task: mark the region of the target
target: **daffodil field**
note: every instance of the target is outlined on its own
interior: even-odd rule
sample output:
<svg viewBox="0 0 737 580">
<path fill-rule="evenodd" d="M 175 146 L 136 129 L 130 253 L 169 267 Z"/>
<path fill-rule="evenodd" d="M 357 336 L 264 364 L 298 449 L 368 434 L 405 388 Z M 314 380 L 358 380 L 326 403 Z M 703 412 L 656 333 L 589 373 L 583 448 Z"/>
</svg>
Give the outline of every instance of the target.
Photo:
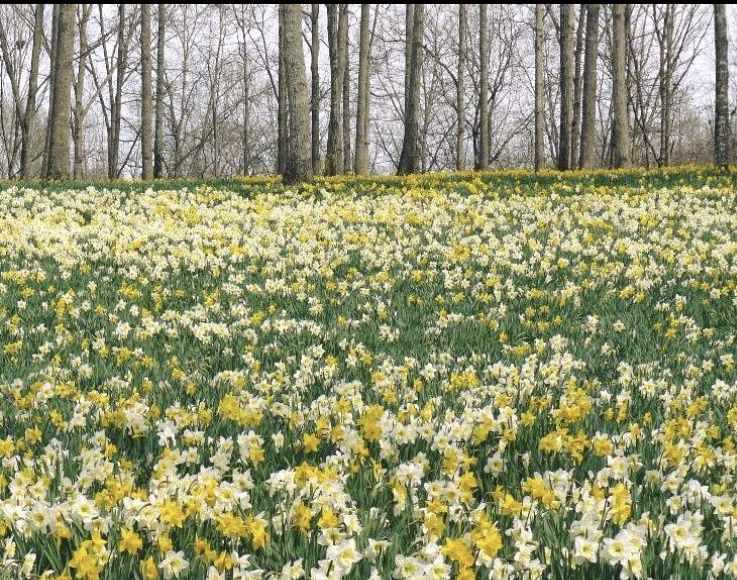
<svg viewBox="0 0 737 580">
<path fill-rule="evenodd" d="M 323 180 L 294 190 L 268 179 L 233 181 L 237 186 L 181 184 L 84 186 L 2 185 L 0 189 L 0 578 L 187 579 L 705 578 L 737 576 L 737 201 L 732 177 L 688 167 L 664 173 L 630 172 L 453 174 L 392 178 Z"/>
</svg>

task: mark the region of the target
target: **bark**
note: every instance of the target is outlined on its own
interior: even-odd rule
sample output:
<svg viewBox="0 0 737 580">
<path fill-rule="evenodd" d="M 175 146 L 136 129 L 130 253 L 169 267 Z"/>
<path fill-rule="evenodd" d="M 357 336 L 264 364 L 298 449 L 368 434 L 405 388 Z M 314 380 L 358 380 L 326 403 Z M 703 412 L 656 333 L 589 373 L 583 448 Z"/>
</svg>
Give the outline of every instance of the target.
<svg viewBox="0 0 737 580">
<path fill-rule="evenodd" d="M 153 179 L 153 162 L 152 139 L 153 114 L 152 91 L 152 82 L 151 29 L 150 4 L 141 4 L 141 71 L 142 75 L 141 140 L 142 162 L 142 180 L 149 180 Z"/>
<path fill-rule="evenodd" d="M 311 7 L 311 139 L 312 169 L 315 174 L 319 173 L 320 159 L 320 120 L 319 116 L 320 110 L 319 63 L 319 50 L 320 46 L 319 29 L 319 10 L 320 4 L 312 4 Z"/>
<path fill-rule="evenodd" d="M 583 78 L 582 126 L 579 164 L 580 168 L 588 168 L 594 165 L 595 148 L 596 103 L 597 87 L 597 67 L 599 32 L 599 19 L 600 5 L 590 3 L 587 7 L 586 22 L 586 42 Z"/>
<path fill-rule="evenodd" d="M 611 166 L 618 168 L 629 165 L 629 146 L 630 136 L 627 99 L 626 72 L 626 31 L 625 20 L 626 4 L 614 4 L 612 8 L 613 12 L 612 27 L 612 73 L 613 77 L 612 104 Z"/>
<path fill-rule="evenodd" d="M 10 81 L 14 112 L 13 119 L 13 135 L 15 136 L 12 147 L 13 151 L 9 156 L 8 161 L 8 175 L 11 176 L 14 174 L 18 140 L 17 139 L 18 135 L 22 136 L 24 112 L 23 107 L 19 84 L 18 71 L 16 68 L 7 37 L 4 22 L 0 19 L 0 50 L 2 54 L 2 61 L 5 66 L 7 75 Z M 8 145 L 6 141 L 6 149 Z"/>
<path fill-rule="evenodd" d="M 285 51 L 284 59 L 289 111 L 289 140 L 288 155 L 284 177 L 285 184 L 293 184 L 312 180 L 309 98 L 302 41 L 302 27 L 301 8 L 299 4 L 284 4 L 280 6 Z"/>
<path fill-rule="evenodd" d="M 534 167 L 535 171 L 539 171 L 542 166 L 544 158 L 544 136 L 545 124 L 544 113 L 544 69 L 543 48 L 544 5 L 540 4 L 535 4 L 535 34 L 534 43 L 535 65 L 535 104 L 534 108 L 535 128 L 534 159 Z"/>
<path fill-rule="evenodd" d="M 465 74 L 467 23 L 466 8 L 466 4 L 459 4 L 459 18 L 458 27 L 459 39 L 457 77 L 456 112 L 457 121 L 456 142 L 456 169 L 460 171 L 464 169 L 465 165 L 465 107 L 464 78 Z"/>
<path fill-rule="evenodd" d="M 344 53 L 341 46 L 341 42 L 346 24 L 340 5 L 336 4 L 327 4 L 328 24 L 328 42 L 331 78 L 330 83 L 330 108 L 326 160 L 326 174 L 331 175 L 336 175 L 343 172 L 343 153 L 342 94 L 344 78 Z"/>
<path fill-rule="evenodd" d="M 287 158 L 288 154 L 288 112 L 287 89 L 285 55 L 288 47 L 285 46 L 286 36 L 282 29 L 284 25 L 284 18 L 279 17 L 279 56 L 278 79 L 278 105 L 277 120 L 278 124 L 277 147 L 277 172 L 284 175 L 286 171 Z"/>
<path fill-rule="evenodd" d="M 81 180 L 84 176 L 84 162 L 85 158 L 84 147 L 84 119 L 85 115 L 84 96 L 84 91 L 87 55 L 88 50 L 87 41 L 87 25 L 91 11 L 93 5 L 83 5 L 82 10 L 82 15 L 79 26 L 79 53 L 78 72 L 74 88 L 75 97 L 74 112 L 73 134 L 74 152 L 74 161 L 73 176 L 75 180 Z"/>
<path fill-rule="evenodd" d="M 351 152 L 350 101 L 350 74 L 348 20 L 348 4 L 341 4 L 341 18 L 345 23 L 341 30 L 343 36 L 339 39 L 342 52 L 343 70 L 343 81 L 342 97 L 343 101 L 342 112 L 343 156 L 344 172 L 349 172 L 352 157 Z"/>
<path fill-rule="evenodd" d="M 242 62 L 243 70 L 243 111 L 242 144 L 242 174 L 247 176 L 250 172 L 250 160 L 251 156 L 250 141 L 250 79 L 247 47 L 244 34 Z"/>
<path fill-rule="evenodd" d="M 72 87 L 76 4 L 61 4 L 58 9 L 56 66 L 54 94 L 54 101 L 52 106 L 53 114 L 49 124 L 50 135 L 49 154 L 49 161 L 46 175 L 46 179 L 67 179 L 70 175 L 70 130 L 69 115 L 71 107 L 71 93 Z"/>
<path fill-rule="evenodd" d="M 126 20 L 125 4 L 119 4 L 119 11 L 118 34 L 118 46 L 116 76 L 116 85 L 115 94 L 111 106 L 111 132 L 108 145 L 108 179 L 114 179 L 118 177 L 121 118 L 122 97 L 125 73 L 127 66 L 127 40 L 125 32 Z"/>
<path fill-rule="evenodd" d="M 571 134 L 571 146 L 570 167 L 575 169 L 579 155 L 579 150 L 581 127 L 582 93 L 582 65 L 584 42 L 584 32 L 588 5 L 581 3 L 578 25 L 576 35 L 576 42 L 574 62 L 574 97 L 573 114 Z"/>
<path fill-rule="evenodd" d="M 674 23 L 674 4 L 666 4 L 663 9 L 662 29 L 656 28 L 659 45 L 659 71 L 658 76 L 661 112 L 660 117 L 660 144 L 658 160 L 658 166 L 662 167 L 670 165 L 670 154 L 672 111 L 672 91 L 673 79 Z"/>
<path fill-rule="evenodd" d="M 714 149 L 714 162 L 718 167 L 727 169 L 729 161 L 730 130 L 728 89 L 729 83 L 728 58 L 728 30 L 725 4 L 714 4 L 715 54 L 716 58 L 715 93 L 715 126 Z"/>
<path fill-rule="evenodd" d="M 52 32 L 49 67 L 49 106 L 42 167 L 42 175 L 47 177 L 49 170 L 49 165 L 51 150 L 52 120 L 54 116 L 55 92 L 57 81 L 57 77 L 59 69 L 58 64 L 58 49 L 59 33 L 58 29 L 60 10 L 60 4 L 53 4 L 52 17 Z"/>
<path fill-rule="evenodd" d="M 479 5 L 479 46 L 480 68 L 480 91 L 479 114 L 480 131 L 479 134 L 479 150 L 478 169 L 483 170 L 488 169 L 489 151 L 489 113 L 488 109 L 489 87 L 489 77 L 488 68 L 489 54 L 487 5 L 483 3 Z"/>
<path fill-rule="evenodd" d="M 407 31 L 407 42 L 410 46 L 409 51 L 410 57 L 407 63 L 409 70 L 409 84 L 406 88 L 407 104 L 404 117 L 404 133 L 403 142 L 398 169 L 398 174 L 409 174 L 417 171 L 420 151 L 419 140 L 419 116 L 420 94 L 420 82 L 423 56 L 424 22 L 424 5 L 418 4 L 414 6 L 412 18 L 412 29 Z"/>
<path fill-rule="evenodd" d="M 164 107 L 165 51 L 166 18 L 167 10 L 165 4 L 159 4 L 158 11 L 157 65 L 156 90 L 154 151 L 153 153 L 154 159 L 153 170 L 154 178 L 159 178 L 163 177 L 164 167 L 163 150 L 164 144 Z"/>
<path fill-rule="evenodd" d="M 21 177 L 26 178 L 31 177 L 31 132 L 35 123 L 36 109 L 36 101 L 38 86 L 38 76 L 40 56 L 43 38 L 44 12 L 45 4 L 37 4 L 35 9 L 34 20 L 33 40 L 30 71 L 29 72 L 29 82 L 25 112 L 23 120 L 21 157 Z"/>
<path fill-rule="evenodd" d="M 560 127 L 558 169 L 563 171 L 571 168 L 571 139 L 573 116 L 574 84 L 574 6 L 569 4 L 560 4 L 560 92 L 561 96 L 560 115 Z"/>
<path fill-rule="evenodd" d="M 363 174 L 368 173 L 368 129 L 370 49 L 369 28 L 370 4 L 361 4 L 359 48 L 359 71 L 357 104 L 355 157 L 354 170 L 356 174 Z"/>
</svg>

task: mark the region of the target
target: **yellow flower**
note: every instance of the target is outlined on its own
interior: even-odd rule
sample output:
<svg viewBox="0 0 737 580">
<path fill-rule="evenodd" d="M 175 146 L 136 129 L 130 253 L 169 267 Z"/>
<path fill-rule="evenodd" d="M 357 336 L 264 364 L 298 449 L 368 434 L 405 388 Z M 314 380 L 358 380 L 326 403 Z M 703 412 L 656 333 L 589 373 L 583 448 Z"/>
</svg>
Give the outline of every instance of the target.
<svg viewBox="0 0 737 580">
<path fill-rule="evenodd" d="M 118 548 L 120 552 L 126 552 L 134 556 L 142 547 L 143 543 L 139 535 L 131 529 L 126 528 L 122 530 Z"/>
</svg>

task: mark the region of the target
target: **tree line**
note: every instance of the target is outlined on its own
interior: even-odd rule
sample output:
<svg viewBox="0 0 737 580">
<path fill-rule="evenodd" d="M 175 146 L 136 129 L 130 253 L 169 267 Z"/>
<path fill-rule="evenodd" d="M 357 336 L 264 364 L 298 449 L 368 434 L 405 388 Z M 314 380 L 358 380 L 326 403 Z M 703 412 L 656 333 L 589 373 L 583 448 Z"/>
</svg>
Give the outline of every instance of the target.
<svg viewBox="0 0 737 580">
<path fill-rule="evenodd" d="M 25 4 L 0 7 L 0 168 L 6 177 L 55 179 L 136 176 L 143 178 L 280 173 L 288 183 L 307 180 L 314 176 L 395 171 L 404 174 L 442 169 L 483 169 L 512 165 L 566 169 L 629 165 L 664 166 L 681 161 L 711 161 L 726 168 L 733 148 L 729 94 L 729 50 L 726 5 L 635 4 L 431 5 L 331 4 L 291 5 L 177 5 Z M 698 90 L 689 77 L 712 36 L 715 67 L 712 114 L 699 115 Z"/>
</svg>

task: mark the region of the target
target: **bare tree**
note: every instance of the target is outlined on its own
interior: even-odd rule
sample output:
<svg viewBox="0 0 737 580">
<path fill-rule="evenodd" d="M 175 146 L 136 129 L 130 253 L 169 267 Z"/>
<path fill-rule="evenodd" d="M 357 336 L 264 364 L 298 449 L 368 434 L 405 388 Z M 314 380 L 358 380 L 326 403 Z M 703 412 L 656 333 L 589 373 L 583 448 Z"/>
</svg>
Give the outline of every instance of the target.
<svg viewBox="0 0 737 580">
<path fill-rule="evenodd" d="M 320 97 L 319 74 L 319 49 L 320 45 L 319 26 L 319 8 L 320 4 L 311 4 L 311 21 L 310 25 L 311 29 L 311 155 L 313 173 L 318 173 L 320 165 Z"/>
<path fill-rule="evenodd" d="M 354 170 L 356 174 L 364 174 L 368 172 L 368 121 L 370 97 L 369 86 L 370 62 L 370 49 L 369 26 L 370 4 L 361 4 L 359 48 L 359 70 L 356 123 L 356 137 Z"/>
<path fill-rule="evenodd" d="M 77 75 L 74 85 L 74 92 L 75 98 L 73 114 L 73 133 L 74 155 L 73 176 L 74 180 L 82 180 L 84 173 L 85 154 L 84 149 L 84 122 L 86 111 L 84 96 L 86 65 L 88 55 L 87 26 L 92 9 L 92 4 L 82 4 L 81 13 L 78 26 L 79 48 Z"/>
<path fill-rule="evenodd" d="M 301 9 L 299 4 L 282 4 L 279 9 L 282 22 L 281 31 L 284 36 L 282 45 L 285 49 L 284 59 L 289 111 L 289 145 L 287 149 L 287 159 L 284 183 L 291 184 L 307 181 L 312 179 L 310 129 L 310 116 L 307 85 L 302 38 L 302 26 Z"/>
<path fill-rule="evenodd" d="M 728 58 L 728 30 L 725 4 L 714 4 L 714 25 L 716 65 L 715 80 L 715 113 L 714 136 L 714 161 L 717 166 L 727 169 L 729 161 L 730 127 L 729 114 L 729 97 L 728 93 L 729 81 Z"/>
<path fill-rule="evenodd" d="M 480 127 L 479 140 L 479 148 L 478 169 L 483 170 L 488 169 L 489 153 L 489 114 L 488 110 L 489 88 L 488 63 L 489 57 L 488 26 L 487 5 L 484 3 L 479 4 L 479 54 L 480 64 L 479 123 Z"/>
<path fill-rule="evenodd" d="M 597 70 L 599 43 L 599 14 L 600 6 L 596 4 L 588 4 L 586 10 L 586 36 L 585 57 L 583 77 L 583 92 L 581 138 L 579 164 L 580 168 L 592 167 L 594 163 L 597 83 Z"/>
<path fill-rule="evenodd" d="M 456 169 L 460 171 L 465 168 L 465 97 L 464 91 L 465 87 L 464 82 L 466 63 L 467 25 L 466 4 L 459 4 L 458 19 L 458 51 L 456 93 Z"/>
<path fill-rule="evenodd" d="M 70 177 L 70 133 L 69 114 L 71 107 L 71 97 L 75 28 L 76 4 L 63 4 L 59 6 L 57 32 L 57 55 L 55 77 L 54 103 L 52 107 L 53 115 L 49 123 L 50 138 L 49 159 L 46 178 L 53 179 L 61 179 Z"/>
<path fill-rule="evenodd" d="M 571 135 L 573 118 L 574 78 L 574 6 L 569 4 L 560 4 L 560 30 L 559 34 L 560 46 L 560 135 L 558 169 L 563 170 L 571 169 Z"/>
<path fill-rule="evenodd" d="M 330 114 L 328 130 L 326 161 L 326 171 L 328 175 L 336 175 L 343 172 L 343 113 L 342 115 L 344 79 L 346 63 L 344 58 L 346 54 L 342 49 L 342 40 L 347 34 L 346 13 L 339 4 L 327 4 L 328 26 L 328 40 L 330 63 Z"/>
<path fill-rule="evenodd" d="M 350 103 L 350 71 L 349 48 L 349 19 L 348 4 L 341 4 L 341 8 L 340 17 L 345 23 L 343 27 L 339 27 L 339 34 L 342 34 L 339 40 L 343 63 L 342 90 L 342 126 L 343 148 L 343 168 L 344 172 L 349 172 L 351 165 L 351 126 Z"/>
<path fill-rule="evenodd" d="M 23 140 L 21 154 L 21 176 L 27 178 L 31 176 L 31 163 L 32 159 L 31 144 L 31 132 L 35 123 L 36 111 L 36 102 L 38 87 L 38 74 L 40 57 L 43 38 L 44 16 L 44 4 L 37 4 L 34 11 L 34 24 L 33 31 L 32 52 L 25 112 L 23 120 Z"/>
<path fill-rule="evenodd" d="M 424 5 L 418 4 L 412 8 L 412 29 L 406 31 L 406 41 L 410 47 L 408 51 L 410 57 L 405 66 L 409 68 L 409 83 L 406 89 L 406 96 L 407 106 L 404 116 L 404 131 L 403 144 L 398 167 L 398 174 L 409 174 L 417 171 L 420 151 L 419 136 L 419 116 L 420 78 L 422 69 L 424 29 Z M 407 4 L 408 11 L 412 5 Z"/>
<path fill-rule="evenodd" d="M 628 111 L 627 105 L 626 66 L 626 37 L 625 14 L 628 5 L 622 4 L 614 4 L 612 8 L 612 80 L 613 84 L 612 91 L 612 116 L 611 149 L 611 165 L 618 168 L 629 165 L 629 147 L 630 143 Z"/>
<path fill-rule="evenodd" d="M 579 150 L 581 126 L 582 96 L 582 63 L 584 48 L 584 33 L 587 9 L 587 4 L 581 4 L 579 12 L 578 23 L 576 30 L 576 40 L 574 56 L 574 77 L 573 116 L 571 124 L 570 167 L 575 169 L 579 156 Z"/>
<path fill-rule="evenodd" d="M 153 174 L 155 178 L 159 178 L 163 177 L 164 165 L 163 151 L 164 145 L 164 98 L 165 76 L 165 51 L 166 17 L 167 11 L 166 4 L 158 4 L 158 12 L 157 59 L 156 96 L 155 117 L 153 163 Z"/>
<path fill-rule="evenodd" d="M 284 20 L 280 11 L 279 26 L 279 56 L 278 79 L 278 111 L 277 115 L 278 121 L 277 152 L 277 172 L 283 175 L 287 172 L 288 141 L 288 106 L 287 95 L 286 64 L 284 60 L 288 47 L 285 46 L 287 36 L 282 29 L 284 25 Z"/>
<path fill-rule="evenodd" d="M 142 75 L 141 134 L 142 168 L 142 179 L 147 180 L 153 179 L 152 127 L 153 123 L 152 82 L 151 29 L 151 21 L 150 6 L 142 3 L 141 10 L 141 71 Z"/>
<path fill-rule="evenodd" d="M 543 163 L 544 155 L 544 79 L 543 75 L 544 71 L 544 56 L 543 52 L 544 34 L 544 5 L 535 3 L 534 44 L 535 72 L 534 91 L 534 109 L 535 125 L 534 148 L 534 167 L 535 171 L 539 171 Z"/>
</svg>

